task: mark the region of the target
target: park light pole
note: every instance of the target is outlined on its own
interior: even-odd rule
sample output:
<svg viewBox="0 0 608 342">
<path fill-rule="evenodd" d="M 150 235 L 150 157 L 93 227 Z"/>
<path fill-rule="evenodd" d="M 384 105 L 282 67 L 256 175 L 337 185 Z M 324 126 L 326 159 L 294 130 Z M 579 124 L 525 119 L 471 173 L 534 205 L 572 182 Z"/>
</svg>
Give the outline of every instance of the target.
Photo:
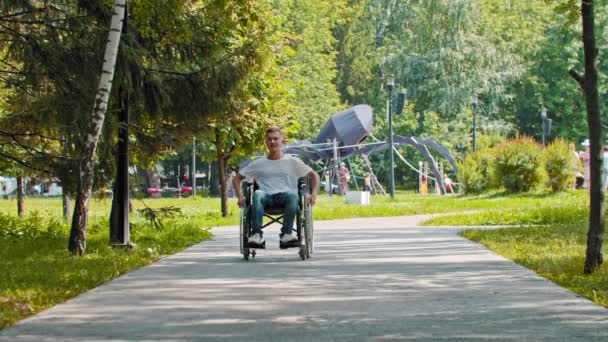
<svg viewBox="0 0 608 342">
<path fill-rule="evenodd" d="M 196 139 L 197 138 L 193 137 L 192 146 L 192 195 L 193 199 L 196 199 Z"/>
<path fill-rule="evenodd" d="M 478 103 L 478 97 L 475 93 L 475 95 L 471 96 L 471 101 L 473 109 L 473 121 L 472 142 L 473 152 L 477 151 L 476 150 L 476 118 Z"/>
<path fill-rule="evenodd" d="M 541 110 L 542 130 L 542 145 L 545 146 L 546 132 L 547 111 L 546 107 L 543 105 L 541 105 Z"/>
<path fill-rule="evenodd" d="M 394 198 L 394 189 L 395 185 L 394 178 L 394 164 L 393 141 L 393 125 L 392 94 L 395 84 L 395 79 L 393 75 L 389 75 L 387 79 L 387 83 L 389 103 L 388 107 L 389 113 L 389 142 L 390 158 L 389 189 L 391 198 Z"/>
</svg>

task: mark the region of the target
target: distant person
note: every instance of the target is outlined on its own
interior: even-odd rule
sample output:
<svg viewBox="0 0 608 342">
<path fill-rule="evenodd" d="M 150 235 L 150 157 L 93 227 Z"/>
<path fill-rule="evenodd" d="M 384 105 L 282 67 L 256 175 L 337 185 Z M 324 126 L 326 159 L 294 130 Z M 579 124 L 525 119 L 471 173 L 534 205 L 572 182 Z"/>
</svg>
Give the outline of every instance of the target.
<svg viewBox="0 0 608 342">
<path fill-rule="evenodd" d="M 446 192 L 448 192 L 448 191 L 453 194 L 454 192 L 453 186 L 454 184 L 452 180 L 445 174 L 443 174 L 443 181 Z"/>
<path fill-rule="evenodd" d="M 591 184 L 590 179 L 590 144 L 589 139 L 586 139 L 582 144 L 585 149 L 585 151 L 579 153 L 579 157 L 582 161 L 583 162 L 584 174 L 584 183 L 583 187 L 589 189 Z"/>
<path fill-rule="evenodd" d="M 366 172 L 364 179 L 364 191 L 371 191 L 371 176 L 370 172 Z"/>
<path fill-rule="evenodd" d="M 325 170 L 324 175 L 324 188 L 327 194 L 331 195 L 332 194 L 331 177 L 330 172 L 329 170 Z"/>
<path fill-rule="evenodd" d="M 350 172 L 348 168 L 346 166 L 344 162 L 343 161 L 340 165 L 339 172 L 338 170 L 339 177 L 339 181 L 342 195 L 345 195 L 348 191 L 348 182 L 350 179 Z"/>
<path fill-rule="evenodd" d="M 576 149 L 576 147 L 574 143 L 570 143 L 569 147 L 573 157 L 572 161 L 574 164 L 574 168 L 575 172 L 573 184 L 573 189 L 577 189 L 581 188 L 583 184 L 579 184 L 579 174 L 582 181 L 584 184 L 584 177 L 581 173 L 581 167 L 579 153 Z"/>
</svg>

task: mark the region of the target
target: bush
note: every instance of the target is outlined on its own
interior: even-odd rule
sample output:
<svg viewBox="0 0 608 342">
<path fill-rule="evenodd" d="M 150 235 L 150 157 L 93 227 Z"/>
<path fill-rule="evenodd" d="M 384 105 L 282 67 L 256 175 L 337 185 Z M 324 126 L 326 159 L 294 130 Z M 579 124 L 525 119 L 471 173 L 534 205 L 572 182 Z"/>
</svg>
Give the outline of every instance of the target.
<svg viewBox="0 0 608 342">
<path fill-rule="evenodd" d="M 493 166 L 494 174 L 498 183 L 499 183 L 509 192 L 523 192 L 531 190 L 539 184 L 542 178 L 542 157 L 540 145 L 531 138 L 527 137 L 521 137 L 509 141 L 497 147 Z"/>
<path fill-rule="evenodd" d="M 486 149 L 479 150 L 466 156 L 466 158 L 458 163 L 459 173 L 459 180 L 462 184 L 464 193 L 479 193 L 489 189 L 491 186 L 491 165 L 493 160 L 493 156 L 495 152 L 493 148 L 484 148 Z"/>
<path fill-rule="evenodd" d="M 577 161 L 569 147 L 568 143 L 563 138 L 558 138 L 544 150 L 543 157 L 544 167 L 548 177 L 547 184 L 553 191 L 563 191 L 572 187 L 577 165 Z"/>
<path fill-rule="evenodd" d="M 34 210 L 22 218 L 6 214 L 0 213 L 0 239 L 4 238 L 9 239 L 35 239 L 39 238 L 60 239 L 64 239 L 68 237 L 69 226 L 60 219 L 53 217 L 48 218 L 48 214 L 39 213 L 41 212 Z"/>
</svg>

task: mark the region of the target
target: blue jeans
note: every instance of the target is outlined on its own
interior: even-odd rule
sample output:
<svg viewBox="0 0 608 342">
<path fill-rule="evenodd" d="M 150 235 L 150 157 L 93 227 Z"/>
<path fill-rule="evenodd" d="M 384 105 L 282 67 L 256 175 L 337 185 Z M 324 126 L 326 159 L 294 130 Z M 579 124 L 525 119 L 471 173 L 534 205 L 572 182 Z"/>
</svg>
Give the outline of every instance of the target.
<svg viewBox="0 0 608 342">
<path fill-rule="evenodd" d="M 284 208 L 283 225 L 281 229 L 281 235 L 286 234 L 291 235 L 293 229 L 293 225 L 298 207 L 298 192 L 288 192 L 278 193 L 270 195 L 260 190 L 256 190 L 253 196 L 253 200 L 252 235 L 258 234 L 263 235 L 262 228 L 265 207 L 270 207 L 279 206 Z"/>
</svg>

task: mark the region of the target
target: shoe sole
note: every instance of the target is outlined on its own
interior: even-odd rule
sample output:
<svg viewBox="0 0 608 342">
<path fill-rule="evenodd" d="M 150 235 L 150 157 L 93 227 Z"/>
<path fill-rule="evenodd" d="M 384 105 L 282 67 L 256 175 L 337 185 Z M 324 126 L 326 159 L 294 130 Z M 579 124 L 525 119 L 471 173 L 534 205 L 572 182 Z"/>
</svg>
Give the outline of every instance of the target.
<svg viewBox="0 0 608 342">
<path fill-rule="evenodd" d="M 285 243 L 280 243 L 279 247 L 281 248 L 279 249 L 297 248 L 301 247 L 301 242 L 297 240 L 295 240 Z"/>
<path fill-rule="evenodd" d="M 266 249 L 265 240 L 263 243 L 259 244 L 253 243 L 254 242 L 249 242 L 245 245 L 249 248 L 262 249 Z"/>
</svg>

